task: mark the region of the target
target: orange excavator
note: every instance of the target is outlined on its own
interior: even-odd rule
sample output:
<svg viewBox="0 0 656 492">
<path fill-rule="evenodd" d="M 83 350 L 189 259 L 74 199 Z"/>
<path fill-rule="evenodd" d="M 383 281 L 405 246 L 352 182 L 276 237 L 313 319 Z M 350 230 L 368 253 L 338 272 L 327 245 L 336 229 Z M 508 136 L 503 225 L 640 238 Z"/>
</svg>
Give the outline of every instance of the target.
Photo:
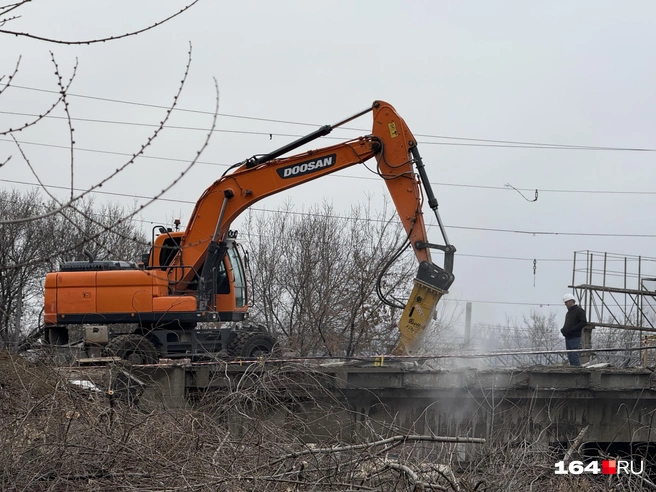
<svg viewBox="0 0 656 492">
<path fill-rule="evenodd" d="M 78 261 L 63 263 L 58 271 L 45 276 L 45 340 L 56 345 L 69 345 L 71 328 L 78 325 L 88 356 L 115 355 L 137 363 L 155 363 L 159 358 L 192 357 L 220 353 L 234 356 L 255 357 L 272 351 L 275 341 L 265 328 L 248 322 L 248 299 L 244 266 L 231 225 L 241 213 L 263 198 L 376 157 L 378 175 L 384 180 L 419 264 L 413 289 L 399 322 L 400 339 L 392 354 L 414 354 L 439 300 L 455 279 L 452 272 L 455 247 L 449 243 L 414 136 L 392 106 L 382 101 L 375 101 L 372 106 L 334 125 L 327 125 L 268 154 L 255 156 L 233 165 L 205 191 L 197 202 L 184 232 L 157 225 L 153 230 L 152 248 L 140 264 L 118 261 Z M 369 112 L 373 113 L 372 134 L 288 157 L 282 156 Z M 429 243 L 422 211 L 424 192 L 435 215 L 445 244 Z M 201 322 L 237 322 L 221 329 L 199 328 Z M 431 248 L 444 252 L 443 268 L 432 263 Z M 384 303 L 390 303 L 378 289 Z"/>
</svg>

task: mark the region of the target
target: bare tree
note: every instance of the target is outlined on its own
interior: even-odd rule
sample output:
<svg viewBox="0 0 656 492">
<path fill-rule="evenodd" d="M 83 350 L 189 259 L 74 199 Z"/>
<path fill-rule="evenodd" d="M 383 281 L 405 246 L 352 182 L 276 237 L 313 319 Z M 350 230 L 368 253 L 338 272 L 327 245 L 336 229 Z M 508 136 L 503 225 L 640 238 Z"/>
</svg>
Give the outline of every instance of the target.
<svg viewBox="0 0 656 492">
<path fill-rule="evenodd" d="M 104 204 L 96 204 L 93 198 L 84 199 L 73 209 L 67 209 L 56 215 L 49 223 L 53 229 L 54 246 L 62 251 L 58 257 L 50 261 L 51 264 L 80 259 L 85 259 L 87 253 L 100 260 L 110 259 L 112 260 L 139 261 L 142 253 L 147 252 L 150 246 L 147 238 L 134 221 L 120 221 L 123 217 L 132 212 L 135 207 L 122 206 L 116 203 Z M 58 204 L 51 202 L 46 205 L 46 209 L 52 209 Z"/>
<path fill-rule="evenodd" d="M 640 335 L 640 331 L 636 330 L 620 329 L 605 327 L 594 328 L 592 335 L 592 348 L 629 348 L 639 346 L 641 342 Z M 596 362 L 607 362 L 617 366 L 624 367 L 636 366 L 641 364 L 642 352 L 619 352 L 605 353 L 599 352 L 595 354 Z M 627 325 L 637 326 L 635 315 L 626 320 Z M 613 319 L 607 319 L 606 322 L 611 323 L 615 323 Z"/>
<path fill-rule="evenodd" d="M 43 266 L 32 263 L 24 268 L 12 269 L 0 268 L 0 344 L 4 345 L 18 342 L 28 306 L 41 289 Z M 27 263 L 31 259 L 42 255 L 46 242 L 45 237 L 36 224 L 29 222 L 17 223 L 0 226 L 0 265 L 7 265 Z M 31 217 L 40 213 L 43 208 L 37 191 L 22 193 L 15 191 L 0 190 L 0 216 L 22 218 Z"/>
<path fill-rule="evenodd" d="M 12 347 L 26 334 L 38 326 L 43 292 L 43 280 L 46 273 L 57 269 L 59 263 L 76 259 L 84 259 L 83 249 L 99 259 L 117 259 L 138 261 L 140 254 L 148 245 L 142 231 L 131 221 L 119 222 L 130 210 L 116 204 L 95 205 L 92 199 L 83 199 L 76 209 L 67 209 L 53 215 L 47 215 L 48 210 L 59 207 L 56 202 L 48 201 L 36 190 L 25 192 L 0 190 L 0 216 L 18 219 L 46 215 L 42 220 L 16 220 L 9 224 L 0 225 L 0 344 Z M 50 261 L 33 261 L 35 259 L 48 257 Z M 53 257 L 52 251 L 64 251 Z"/>
<path fill-rule="evenodd" d="M 564 343 L 563 338 L 560 334 L 557 314 L 553 312 L 546 314 L 538 311 L 532 310 L 528 316 L 524 316 L 521 325 L 509 320 L 506 326 L 499 330 L 499 349 L 517 349 L 541 351 L 564 349 Z M 509 356 L 505 359 L 511 359 L 515 364 L 528 365 L 543 364 L 547 365 L 562 362 L 562 356 L 555 354 L 515 356 Z"/>
<path fill-rule="evenodd" d="M 383 267 L 402 244 L 406 236 L 397 220 L 390 219 L 386 210 L 374 215 L 369 204 L 353 206 L 346 218 L 338 217 L 332 205 L 325 203 L 304 213 L 296 213 L 289 204 L 274 213 L 249 213 L 246 234 L 248 243 L 254 302 L 253 316 L 265 323 L 282 337 L 289 348 L 303 355 L 351 356 L 356 354 L 387 353 L 398 337 L 396 322 L 400 312 L 383 304 L 376 294 L 376 282 Z M 406 255 L 392 266 L 383 280 L 383 292 L 387 295 L 409 293 L 417 262 Z"/>
</svg>

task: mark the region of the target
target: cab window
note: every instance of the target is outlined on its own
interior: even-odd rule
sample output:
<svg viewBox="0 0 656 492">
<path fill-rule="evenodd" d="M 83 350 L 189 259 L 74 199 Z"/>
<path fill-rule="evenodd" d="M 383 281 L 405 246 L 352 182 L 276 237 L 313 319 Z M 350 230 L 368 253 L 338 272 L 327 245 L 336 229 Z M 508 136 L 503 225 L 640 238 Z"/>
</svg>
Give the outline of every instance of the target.
<svg viewBox="0 0 656 492">
<path fill-rule="evenodd" d="M 235 248 L 228 248 L 228 254 L 234 278 L 234 286 L 236 307 L 244 307 L 246 303 L 246 281 L 243 270 L 241 260 Z"/>
</svg>

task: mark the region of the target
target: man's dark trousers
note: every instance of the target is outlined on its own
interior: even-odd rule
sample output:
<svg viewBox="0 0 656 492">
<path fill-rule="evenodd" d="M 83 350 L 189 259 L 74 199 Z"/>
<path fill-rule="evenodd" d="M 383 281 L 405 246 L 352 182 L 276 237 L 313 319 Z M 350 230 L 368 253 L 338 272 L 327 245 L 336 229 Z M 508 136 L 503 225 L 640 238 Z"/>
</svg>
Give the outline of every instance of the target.
<svg viewBox="0 0 656 492">
<path fill-rule="evenodd" d="M 575 338 L 566 338 L 566 350 L 572 350 L 579 349 L 580 347 L 581 337 L 577 337 Z M 571 366 L 580 366 L 580 352 L 568 352 L 567 355 Z"/>
</svg>

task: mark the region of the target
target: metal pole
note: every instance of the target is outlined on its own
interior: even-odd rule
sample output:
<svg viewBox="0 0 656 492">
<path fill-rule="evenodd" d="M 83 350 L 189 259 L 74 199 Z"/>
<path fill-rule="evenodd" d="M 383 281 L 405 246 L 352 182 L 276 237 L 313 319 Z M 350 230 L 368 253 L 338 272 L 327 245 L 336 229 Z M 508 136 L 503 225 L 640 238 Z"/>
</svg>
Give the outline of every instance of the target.
<svg viewBox="0 0 656 492">
<path fill-rule="evenodd" d="M 605 252 L 604 255 L 603 281 L 603 285 L 604 289 L 602 290 L 601 309 L 601 318 L 600 320 L 603 324 L 604 320 L 605 296 L 606 279 L 607 265 L 607 252 Z"/>
<path fill-rule="evenodd" d="M 587 283 L 590 287 L 592 284 L 592 273 L 594 258 L 593 260 L 594 254 L 588 251 L 588 271 L 587 273 L 588 279 Z M 586 303 L 589 307 L 589 312 L 591 316 L 592 310 L 592 295 L 590 292 L 589 287 L 586 291 Z"/>
<path fill-rule="evenodd" d="M 638 327 L 643 328 L 643 298 L 642 294 L 638 293 L 637 295 L 638 309 Z M 637 289 L 639 290 L 641 286 L 641 256 L 638 256 L 638 278 L 637 285 L 638 283 Z M 641 330 L 640 335 L 642 339 L 643 334 Z"/>
<path fill-rule="evenodd" d="M 641 328 L 643 327 L 642 319 L 643 321 L 643 297 L 640 292 L 637 294 L 638 310 L 638 327 Z M 641 256 L 638 256 L 638 270 L 637 289 L 639 292 L 641 288 Z M 643 366 L 647 366 L 647 356 L 646 351 L 644 351 L 643 358 Z M 640 330 L 639 337 L 640 342 L 642 342 L 644 337 L 642 329 Z"/>
<path fill-rule="evenodd" d="M 627 303 L 627 294 L 625 291 L 624 296 L 624 318 L 623 322 L 625 325 L 628 324 Z M 627 258 L 625 255 L 624 260 L 624 288 L 626 292 L 627 286 Z"/>
<path fill-rule="evenodd" d="M 19 283 L 19 287 L 17 299 L 17 306 L 15 316 L 15 330 L 11 337 L 9 342 L 15 351 L 18 346 L 20 338 L 23 303 L 22 295 L 23 293 L 23 283 L 22 278 Z"/>
<path fill-rule="evenodd" d="M 464 332 L 464 342 L 463 347 L 469 347 L 471 340 L 471 326 L 472 306 L 472 302 L 467 302 L 466 305 L 465 334 Z"/>
</svg>

